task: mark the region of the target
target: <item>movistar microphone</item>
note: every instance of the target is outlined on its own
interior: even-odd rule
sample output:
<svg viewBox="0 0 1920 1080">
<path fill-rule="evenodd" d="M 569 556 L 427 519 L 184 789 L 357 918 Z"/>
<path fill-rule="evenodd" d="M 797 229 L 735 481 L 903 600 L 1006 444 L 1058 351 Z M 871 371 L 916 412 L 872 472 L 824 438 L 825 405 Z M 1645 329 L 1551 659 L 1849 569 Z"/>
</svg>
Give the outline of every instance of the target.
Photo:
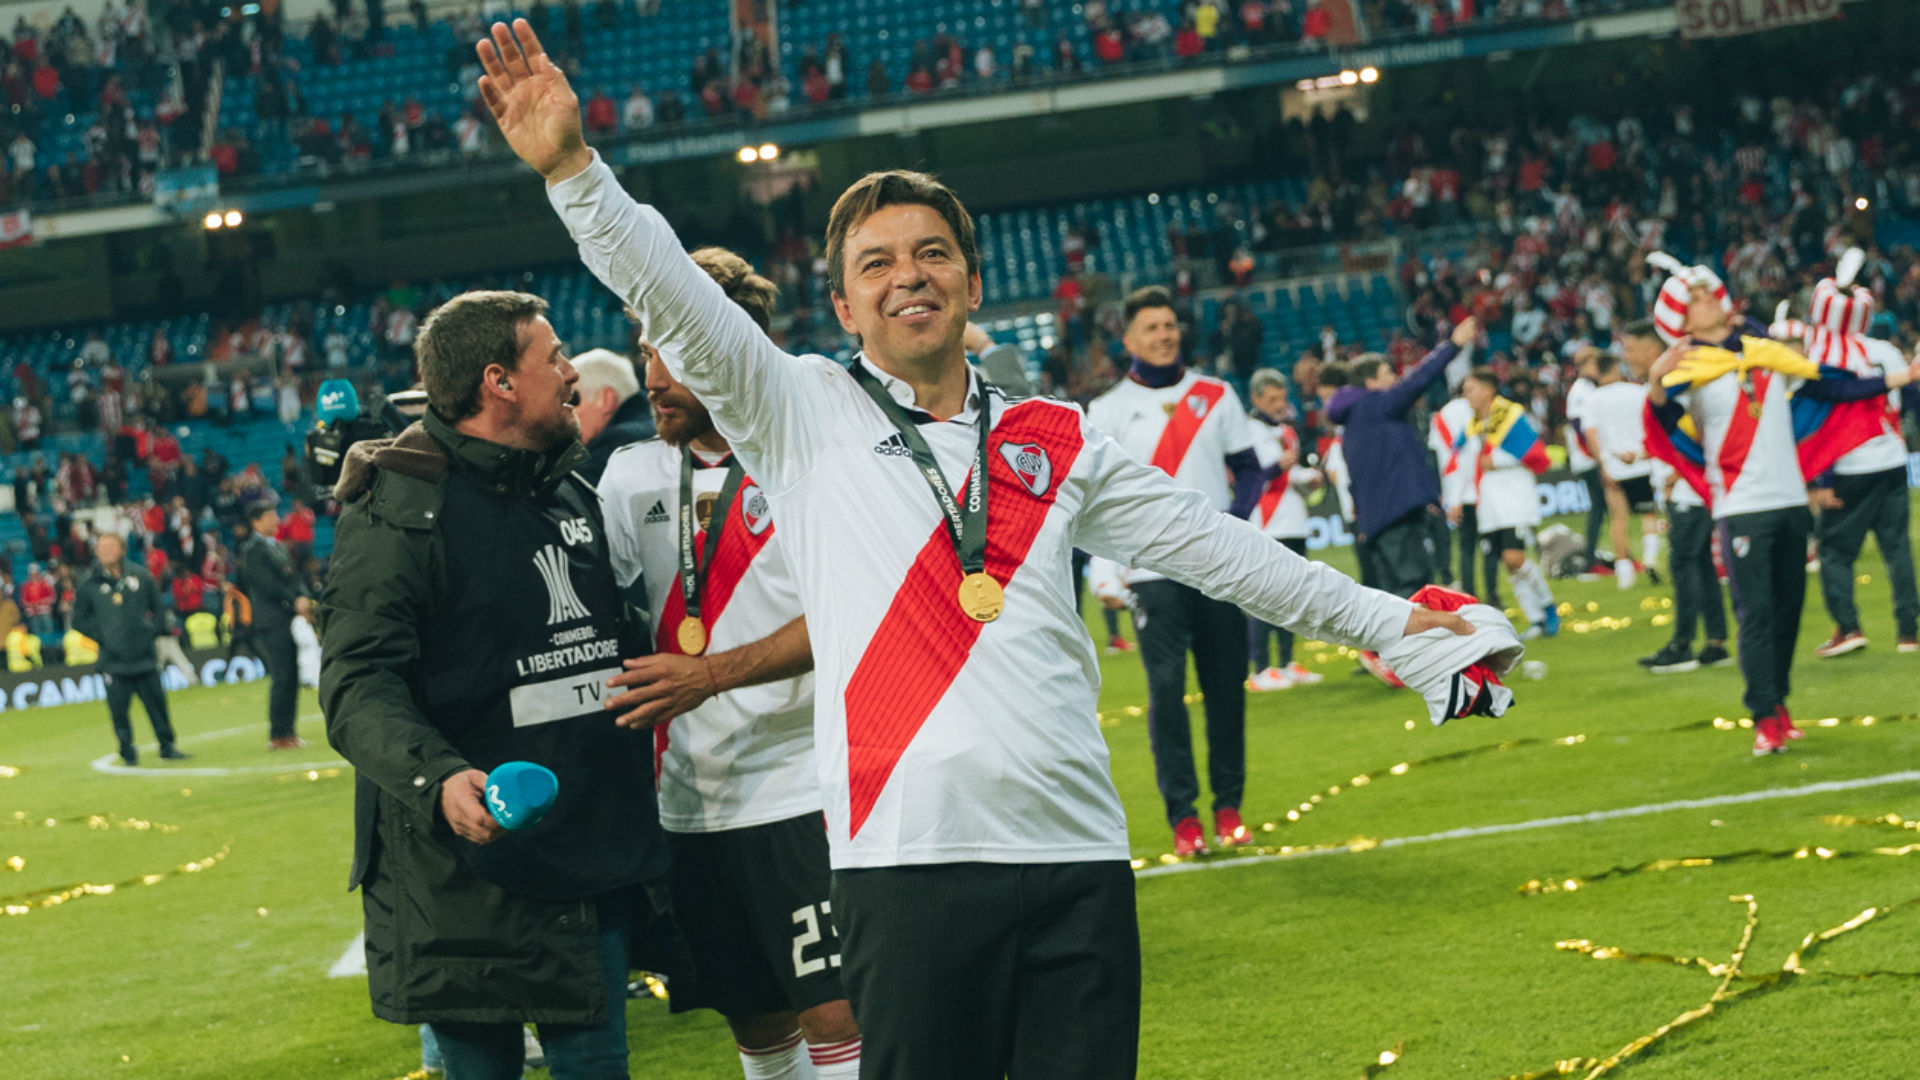
<svg viewBox="0 0 1920 1080">
<path fill-rule="evenodd" d="M 306 436 L 306 454 L 309 478 L 314 486 L 314 498 L 322 503 L 330 497 L 350 446 L 363 439 L 389 437 L 392 433 L 382 419 L 363 416 L 356 388 L 347 379 L 331 379 L 322 383 L 316 397 L 316 427 Z"/>
<path fill-rule="evenodd" d="M 541 820 L 551 808 L 557 795 L 558 781 L 554 773 L 543 766 L 528 761 L 514 761 L 500 765 L 489 774 L 485 783 L 485 797 L 488 808 L 496 820 L 507 830 L 520 830 L 530 828 Z"/>
</svg>

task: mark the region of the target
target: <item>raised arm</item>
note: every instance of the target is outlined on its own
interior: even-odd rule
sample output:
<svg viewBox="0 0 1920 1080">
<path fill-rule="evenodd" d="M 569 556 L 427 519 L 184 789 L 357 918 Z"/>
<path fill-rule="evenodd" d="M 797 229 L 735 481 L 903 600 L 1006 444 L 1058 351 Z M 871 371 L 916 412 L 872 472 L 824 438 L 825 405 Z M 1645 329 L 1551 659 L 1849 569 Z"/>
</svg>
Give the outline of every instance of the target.
<svg viewBox="0 0 1920 1080">
<path fill-rule="evenodd" d="M 1166 575 L 1215 598 L 1230 601 L 1263 620 L 1312 637 L 1378 650 L 1408 635 L 1441 625 L 1464 634 L 1470 628 L 1458 616 L 1430 611 L 1383 592 L 1362 587 L 1329 566 L 1303 559 L 1244 521 L 1216 512 L 1200 492 L 1178 488 L 1163 472 L 1132 460 L 1114 441 L 1086 427 L 1089 499 L 1076 521 L 1075 544 L 1093 554 Z"/>
<path fill-rule="evenodd" d="M 754 476 L 777 488 L 797 455 L 814 443 L 803 434 L 811 417 L 823 415 L 806 391 L 827 385 L 824 374 L 782 352 L 685 252 L 669 224 L 654 208 L 637 203 L 620 186 L 612 171 L 583 140 L 579 103 L 564 74 L 551 62 L 526 19 L 499 25 L 476 47 L 484 71 L 478 86 L 510 147 L 547 180 L 549 199 L 578 246 L 583 263 L 639 316 L 647 340 L 659 351 L 669 370 L 711 410 L 716 428 L 755 464 Z"/>
</svg>

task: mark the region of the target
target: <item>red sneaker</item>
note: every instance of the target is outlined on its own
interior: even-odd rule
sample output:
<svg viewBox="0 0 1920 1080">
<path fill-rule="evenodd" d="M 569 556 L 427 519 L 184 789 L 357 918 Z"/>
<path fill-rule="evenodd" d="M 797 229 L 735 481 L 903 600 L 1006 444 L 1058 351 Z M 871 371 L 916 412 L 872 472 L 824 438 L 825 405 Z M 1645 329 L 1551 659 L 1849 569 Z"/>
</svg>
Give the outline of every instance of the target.
<svg viewBox="0 0 1920 1080">
<path fill-rule="evenodd" d="M 1191 816 L 1183 819 L 1174 826 L 1175 846 L 1175 855 L 1184 857 L 1208 852 L 1201 824 L 1197 817 Z"/>
<path fill-rule="evenodd" d="M 1859 650 L 1868 646 L 1869 642 L 1863 633 L 1858 631 L 1848 632 L 1836 629 L 1828 641 L 1816 647 L 1814 651 L 1818 658 L 1832 658 Z"/>
<path fill-rule="evenodd" d="M 1136 646 L 1122 637 L 1115 634 L 1110 640 L 1107 646 L 1107 652 L 1112 655 L 1134 651 Z"/>
<path fill-rule="evenodd" d="M 1244 845 L 1252 842 L 1253 838 L 1251 833 L 1243 823 L 1241 817 L 1236 808 L 1229 807 L 1216 810 L 1214 814 L 1214 830 L 1217 841 L 1223 847 L 1228 847 Z"/>
<path fill-rule="evenodd" d="M 1794 724 L 1786 707 L 1782 705 L 1777 707 L 1776 714 L 1778 721 L 1777 733 L 1781 735 L 1785 741 L 1795 741 L 1805 738 L 1805 733 Z"/>
<path fill-rule="evenodd" d="M 1754 718 L 1755 737 L 1752 752 L 1754 756 L 1759 757 L 1785 752 L 1786 748 L 1780 712 Z"/>
<path fill-rule="evenodd" d="M 1405 685 L 1376 652 L 1362 651 L 1359 655 L 1360 663 L 1364 668 L 1391 688 L 1402 689 Z"/>
</svg>

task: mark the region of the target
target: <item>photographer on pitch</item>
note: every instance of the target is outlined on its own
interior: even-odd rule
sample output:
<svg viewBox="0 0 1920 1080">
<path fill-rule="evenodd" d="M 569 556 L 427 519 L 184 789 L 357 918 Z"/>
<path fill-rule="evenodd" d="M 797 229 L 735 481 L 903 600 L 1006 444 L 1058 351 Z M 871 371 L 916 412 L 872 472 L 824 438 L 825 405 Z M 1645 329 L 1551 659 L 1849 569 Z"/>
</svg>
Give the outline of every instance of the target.
<svg viewBox="0 0 1920 1080">
<path fill-rule="evenodd" d="M 556 1078 L 626 1078 L 625 989 L 634 938 L 663 939 L 666 854 L 654 796 L 650 734 L 618 727 L 599 703 L 622 658 L 643 653 L 647 625 L 625 606 L 615 582 L 597 498 L 574 471 L 585 458 L 571 404 L 576 376 L 536 296 L 511 292 L 470 292 L 450 300 L 427 319 L 414 343 L 430 409 L 396 438 L 354 444 L 335 493 L 344 505 L 320 615 L 324 655 L 320 691 L 331 743 L 356 766 L 356 849 L 350 884 L 363 890 L 370 991 L 375 1015 L 392 1022 L 431 1024 L 452 1080 L 519 1077 L 523 1022 L 536 1022 Z M 546 765 L 559 779 L 558 799 L 537 826 L 509 833 L 494 821 L 483 799 L 487 771 L 514 759 Z"/>
</svg>

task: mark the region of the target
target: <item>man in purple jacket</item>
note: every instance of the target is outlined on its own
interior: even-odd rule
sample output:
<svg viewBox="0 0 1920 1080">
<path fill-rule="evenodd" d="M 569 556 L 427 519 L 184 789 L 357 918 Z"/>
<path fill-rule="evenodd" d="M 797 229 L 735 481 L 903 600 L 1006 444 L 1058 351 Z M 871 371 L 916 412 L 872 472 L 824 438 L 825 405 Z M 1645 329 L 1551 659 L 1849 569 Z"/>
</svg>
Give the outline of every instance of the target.
<svg viewBox="0 0 1920 1080">
<path fill-rule="evenodd" d="M 1428 516 L 1440 502 L 1438 478 L 1430 464 L 1424 437 L 1409 420 L 1409 412 L 1460 351 L 1475 342 L 1479 331 L 1477 320 L 1469 318 L 1453 329 L 1450 341 L 1441 343 L 1401 380 L 1382 357 L 1365 357 L 1352 364 L 1350 384 L 1337 392 L 1327 405 L 1328 420 L 1342 426 L 1361 560 L 1372 563 L 1374 586 L 1406 598 L 1433 580 L 1435 553 Z"/>
</svg>

